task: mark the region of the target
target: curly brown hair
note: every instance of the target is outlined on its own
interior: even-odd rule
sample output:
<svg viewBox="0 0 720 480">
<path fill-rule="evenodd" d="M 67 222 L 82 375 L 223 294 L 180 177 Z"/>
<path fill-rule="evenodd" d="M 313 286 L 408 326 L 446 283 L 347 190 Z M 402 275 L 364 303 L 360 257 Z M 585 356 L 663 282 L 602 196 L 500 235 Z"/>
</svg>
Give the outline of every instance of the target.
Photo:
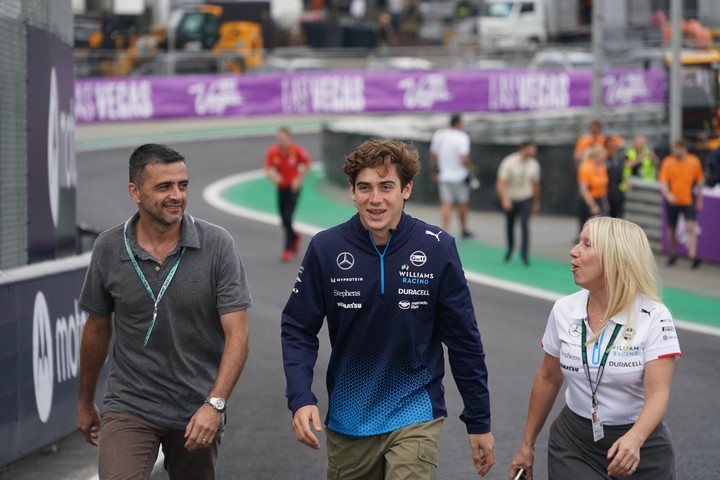
<svg viewBox="0 0 720 480">
<path fill-rule="evenodd" d="M 421 168 L 418 151 L 413 145 L 401 141 L 388 139 L 372 139 L 364 142 L 348 155 L 345 158 L 343 170 L 350 184 L 354 188 L 358 173 L 365 168 L 373 168 L 384 167 L 386 171 L 395 164 L 402 189 L 418 174 Z"/>
</svg>

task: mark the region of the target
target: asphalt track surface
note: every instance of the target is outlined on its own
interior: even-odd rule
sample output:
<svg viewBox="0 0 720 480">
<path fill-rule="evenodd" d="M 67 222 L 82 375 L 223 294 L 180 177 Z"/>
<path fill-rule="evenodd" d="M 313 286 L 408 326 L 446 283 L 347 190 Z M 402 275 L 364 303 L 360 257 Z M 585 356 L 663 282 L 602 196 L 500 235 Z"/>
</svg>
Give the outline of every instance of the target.
<svg viewBox="0 0 720 480">
<path fill-rule="evenodd" d="M 190 180 L 188 212 L 226 228 L 235 238 L 250 281 L 254 305 L 249 312 L 251 339 L 249 360 L 228 405 L 228 421 L 218 465 L 218 479 L 325 479 L 325 451 L 315 452 L 297 442 L 289 429 L 290 415 L 286 408 L 280 348 L 280 313 L 290 292 L 300 260 L 283 264 L 279 259 L 282 237 L 279 227 L 237 217 L 213 208 L 202 199 L 203 188 L 221 178 L 260 168 L 264 150 L 272 138 L 256 138 L 239 141 L 218 139 L 173 145 L 187 157 Z M 490 377 L 493 430 L 496 441 L 496 465 L 486 478 L 507 479 L 509 464 L 521 438 L 531 384 L 543 355 L 539 343 L 552 302 L 486 286 L 470 285 L 486 353 Z M 717 337 L 683 330 L 679 334 L 684 356 L 678 362 L 666 421 L 673 433 L 679 479 L 720 479 L 720 456 L 716 450 L 720 435 L 720 415 L 716 414 L 720 380 Z M 100 231 L 123 222 L 135 209 L 126 192 L 128 148 L 78 153 L 78 220 Z M 77 434 L 58 444 L 58 452 L 32 456 L 0 476 L 8 480 L 91 478 L 95 467 L 95 449 L 83 443 Z M 476 478 L 470 457 L 464 426 L 457 418 L 463 406 L 450 375 L 446 379 L 446 397 L 449 414 L 441 439 L 438 475 L 440 479 Z M 314 387 L 324 413 L 326 396 L 324 385 L 329 346 L 323 331 Z M 547 478 L 545 463 L 548 424 L 537 442 L 535 467 L 536 479 Z M 314 158 L 320 158 L 320 135 L 294 135 Z M 559 397 L 552 418 L 564 402 Z M 162 472 L 152 478 L 167 478 Z"/>
</svg>

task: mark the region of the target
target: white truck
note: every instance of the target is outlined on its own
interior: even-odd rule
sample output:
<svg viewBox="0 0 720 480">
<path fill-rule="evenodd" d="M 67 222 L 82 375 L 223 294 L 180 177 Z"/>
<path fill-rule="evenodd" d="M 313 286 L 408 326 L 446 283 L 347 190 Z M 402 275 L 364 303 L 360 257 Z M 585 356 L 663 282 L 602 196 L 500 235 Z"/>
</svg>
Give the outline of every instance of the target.
<svg viewBox="0 0 720 480">
<path fill-rule="evenodd" d="M 492 48 L 514 48 L 570 39 L 589 39 L 592 26 L 592 2 L 585 0 L 485 0 L 479 15 L 458 26 L 462 36 L 472 35 L 480 46 Z M 630 27 L 646 27 L 650 22 L 652 0 L 604 0 L 599 3 L 603 9 L 606 32 L 624 32 Z"/>
</svg>

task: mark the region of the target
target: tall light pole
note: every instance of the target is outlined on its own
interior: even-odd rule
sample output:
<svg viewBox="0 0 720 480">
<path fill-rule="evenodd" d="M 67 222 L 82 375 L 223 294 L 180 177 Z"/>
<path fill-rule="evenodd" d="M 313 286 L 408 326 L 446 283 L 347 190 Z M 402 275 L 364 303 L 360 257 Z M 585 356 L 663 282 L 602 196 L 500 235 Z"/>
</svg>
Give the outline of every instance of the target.
<svg viewBox="0 0 720 480">
<path fill-rule="evenodd" d="M 604 61 L 604 25 L 605 21 L 604 8 L 606 2 L 597 0 L 592 2 L 592 28 L 591 32 L 592 40 L 593 67 L 592 72 L 592 114 L 594 119 L 598 120 L 602 120 L 603 103 L 602 88 L 602 76 Z"/>
<path fill-rule="evenodd" d="M 682 0 L 671 0 L 670 10 L 671 32 L 671 46 L 672 60 L 670 72 L 670 85 L 669 108 L 668 112 L 670 127 L 670 142 L 682 137 L 682 82 L 681 71 L 682 67 L 680 59 L 682 40 L 681 24 L 682 10 Z"/>
</svg>

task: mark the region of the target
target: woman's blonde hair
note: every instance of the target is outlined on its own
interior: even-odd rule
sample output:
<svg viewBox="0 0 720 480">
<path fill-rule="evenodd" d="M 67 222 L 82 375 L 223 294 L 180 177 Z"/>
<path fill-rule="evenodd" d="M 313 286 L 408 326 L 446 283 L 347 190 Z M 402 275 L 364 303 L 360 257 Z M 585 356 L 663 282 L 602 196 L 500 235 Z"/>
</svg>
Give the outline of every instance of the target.
<svg viewBox="0 0 720 480">
<path fill-rule="evenodd" d="M 589 232 L 590 242 L 603 269 L 605 285 L 608 298 L 608 305 L 599 328 L 588 343 L 595 342 L 611 318 L 625 310 L 628 314 L 628 329 L 635 321 L 634 302 L 639 294 L 660 303 L 660 286 L 658 272 L 649 242 L 644 232 L 637 224 L 622 219 L 606 217 L 593 217 L 586 222 Z"/>
</svg>

